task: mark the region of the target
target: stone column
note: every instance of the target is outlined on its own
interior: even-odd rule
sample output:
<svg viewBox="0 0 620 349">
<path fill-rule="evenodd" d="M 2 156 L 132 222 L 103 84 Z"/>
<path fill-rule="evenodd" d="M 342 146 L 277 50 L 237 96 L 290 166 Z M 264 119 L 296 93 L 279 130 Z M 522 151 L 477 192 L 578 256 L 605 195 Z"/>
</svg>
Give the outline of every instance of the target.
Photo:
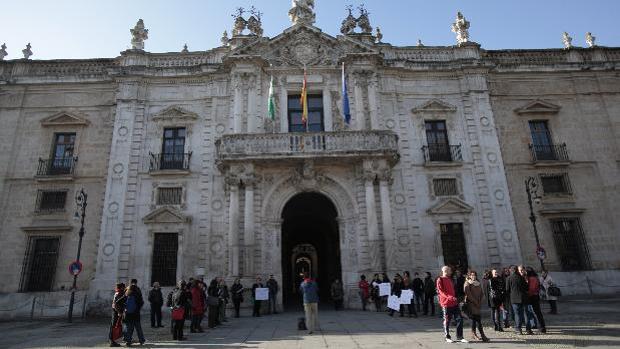
<svg viewBox="0 0 620 349">
<path fill-rule="evenodd" d="M 364 109 L 363 94 L 362 88 L 364 83 L 363 78 L 358 74 L 356 74 L 354 84 L 354 94 L 355 116 L 355 130 L 363 130 L 366 128 L 365 121 Z"/>
<path fill-rule="evenodd" d="M 247 118 L 247 133 L 256 133 L 257 116 L 256 118 L 257 102 L 257 82 L 258 80 L 256 76 L 252 75 L 249 79 L 248 89 Z"/>
<path fill-rule="evenodd" d="M 280 93 L 279 99 L 280 99 L 279 107 L 280 111 L 280 132 L 285 133 L 289 133 L 288 114 L 287 115 L 288 107 L 288 92 L 286 88 L 286 79 L 284 76 L 281 80 Z"/>
<path fill-rule="evenodd" d="M 326 85 L 323 90 L 323 99 L 324 121 L 324 130 L 328 132 L 333 131 L 333 123 L 332 106 L 332 102 L 331 93 L 329 87 Z"/>
<path fill-rule="evenodd" d="M 378 83 L 376 74 L 373 74 L 371 78 L 369 78 L 368 85 L 368 101 L 370 117 L 371 129 L 379 129 L 378 103 L 377 89 Z"/>
<path fill-rule="evenodd" d="M 381 261 L 381 256 L 380 252 L 381 248 L 381 242 L 379 238 L 379 231 L 375 201 L 374 182 L 377 175 L 373 172 L 368 171 L 364 173 L 365 187 L 365 197 L 366 207 L 367 225 L 369 249 L 370 269 L 373 271 L 377 271 L 382 270 Z"/>
<path fill-rule="evenodd" d="M 239 276 L 239 238 L 238 234 L 239 222 L 239 180 L 234 176 L 227 178 L 230 193 L 229 206 L 229 272 L 230 276 Z"/>
<path fill-rule="evenodd" d="M 242 103 L 243 99 L 242 87 L 243 89 L 242 79 L 241 75 L 234 75 L 232 81 L 234 92 L 233 119 L 233 133 L 242 133 L 242 119 L 243 107 Z"/>
<path fill-rule="evenodd" d="M 393 226 L 389 186 L 391 185 L 392 180 L 390 171 L 386 169 L 379 175 L 379 183 L 381 207 L 382 216 L 383 234 L 385 250 L 385 262 L 388 270 L 393 264 L 393 255 L 395 252 L 395 236 Z"/>
<path fill-rule="evenodd" d="M 243 274 L 246 276 L 250 276 L 254 274 L 254 250 L 255 246 L 254 203 L 254 189 L 255 179 L 251 174 L 243 180 L 245 187 L 244 225 L 244 265 Z"/>
</svg>

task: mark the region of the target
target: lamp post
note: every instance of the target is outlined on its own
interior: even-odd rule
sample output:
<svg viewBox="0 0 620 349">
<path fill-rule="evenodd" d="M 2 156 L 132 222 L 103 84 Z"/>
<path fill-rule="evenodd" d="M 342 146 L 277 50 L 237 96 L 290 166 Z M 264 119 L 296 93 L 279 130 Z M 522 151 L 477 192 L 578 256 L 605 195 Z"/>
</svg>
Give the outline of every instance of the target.
<svg viewBox="0 0 620 349">
<path fill-rule="evenodd" d="M 537 250 L 537 256 L 540 262 L 541 266 L 541 270 L 545 269 L 543 260 L 544 256 L 539 255 L 540 251 L 544 251 L 541 247 L 536 224 L 536 217 L 533 208 L 533 200 L 536 204 L 540 204 L 541 198 L 538 194 L 538 185 L 535 178 L 530 176 L 525 180 L 526 190 L 530 212 L 529 218 L 532 224 L 534 232 L 536 242 Z"/>
<path fill-rule="evenodd" d="M 77 209 L 75 213 L 75 218 L 79 218 L 81 223 L 79 234 L 79 238 L 77 256 L 76 261 L 79 265 L 82 243 L 83 237 L 85 232 L 84 227 L 85 216 L 87 204 L 87 195 L 82 188 L 76 195 L 75 200 Z M 79 272 L 78 273 L 74 273 L 74 275 L 68 314 L 68 322 L 72 322 L 73 309 L 75 298 L 75 294 L 77 279 Z"/>
</svg>

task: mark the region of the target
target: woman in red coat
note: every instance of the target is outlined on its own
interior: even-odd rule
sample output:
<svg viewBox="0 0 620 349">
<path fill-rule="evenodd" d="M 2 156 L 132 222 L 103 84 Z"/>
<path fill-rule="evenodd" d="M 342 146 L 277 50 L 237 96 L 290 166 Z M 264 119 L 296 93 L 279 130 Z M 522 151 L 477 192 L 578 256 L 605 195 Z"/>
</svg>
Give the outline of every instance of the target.
<svg viewBox="0 0 620 349">
<path fill-rule="evenodd" d="M 204 332 L 200 324 L 202 319 L 204 315 L 205 307 L 205 303 L 203 295 L 202 283 L 198 280 L 193 280 L 191 290 L 191 295 L 192 319 L 190 329 L 190 333 L 200 332 Z"/>
<path fill-rule="evenodd" d="M 363 310 L 366 311 L 366 306 L 368 302 L 369 296 L 369 284 L 366 280 L 366 276 L 365 275 L 361 275 L 360 280 L 358 284 L 360 297 L 361 298 Z"/>
</svg>

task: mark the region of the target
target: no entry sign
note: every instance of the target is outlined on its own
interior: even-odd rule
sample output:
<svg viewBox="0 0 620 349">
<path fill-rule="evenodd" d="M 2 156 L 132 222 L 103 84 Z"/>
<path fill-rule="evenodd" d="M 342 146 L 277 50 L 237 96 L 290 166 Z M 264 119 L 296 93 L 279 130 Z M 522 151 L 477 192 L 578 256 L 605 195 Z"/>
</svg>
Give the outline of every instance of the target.
<svg viewBox="0 0 620 349">
<path fill-rule="evenodd" d="M 83 267 L 81 262 L 79 261 L 73 261 L 69 266 L 69 271 L 71 275 L 76 276 L 81 273 Z"/>
</svg>

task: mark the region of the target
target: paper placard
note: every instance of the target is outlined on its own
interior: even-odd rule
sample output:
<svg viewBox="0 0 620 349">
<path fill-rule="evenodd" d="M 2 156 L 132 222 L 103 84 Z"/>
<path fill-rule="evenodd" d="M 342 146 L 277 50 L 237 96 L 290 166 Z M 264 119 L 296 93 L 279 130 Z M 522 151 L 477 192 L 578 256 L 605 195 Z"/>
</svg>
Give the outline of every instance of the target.
<svg viewBox="0 0 620 349">
<path fill-rule="evenodd" d="M 402 290 L 400 298 L 400 303 L 403 304 L 411 304 L 412 300 L 414 297 L 413 291 L 411 290 Z"/>
<path fill-rule="evenodd" d="M 382 283 L 380 284 L 379 285 L 379 296 L 390 296 L 391 292 L 391 284 L 389 283 Z"/>
<path fill-rule="evenodd" d="M 388 297 L 388 308 L 398 311 L 400 310 L 400 301 L 398 296 L 393 295 Z"/>
<path fill-rule="evenodd" d="M 255 299 L 258 300 L 268 300 L 269 298 L 269 289 L 267 288 L 256 288 L 256 295 Z"/>
</svg>

